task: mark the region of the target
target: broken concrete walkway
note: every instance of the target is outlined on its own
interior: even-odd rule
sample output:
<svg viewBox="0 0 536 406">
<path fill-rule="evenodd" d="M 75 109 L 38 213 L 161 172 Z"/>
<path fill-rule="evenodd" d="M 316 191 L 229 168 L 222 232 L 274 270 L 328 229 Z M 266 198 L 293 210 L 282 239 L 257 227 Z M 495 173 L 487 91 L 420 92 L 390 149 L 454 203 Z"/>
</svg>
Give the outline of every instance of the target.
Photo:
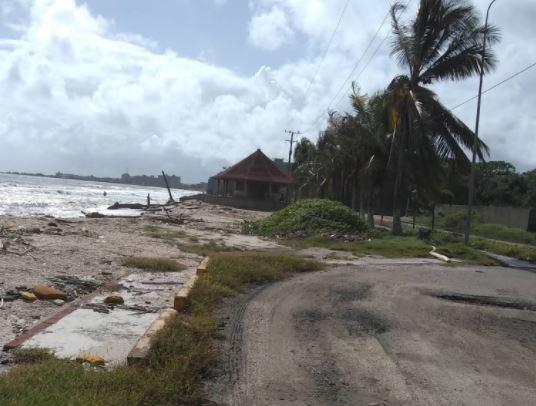
<svg viewBox="0 0 536 406">
<path fill-rule="evenodd" d="M 173 306 L 173 300 L 174 292 L 184 284 L 195 272 L 194 268 L 180 272 L 143 272 L 131 274 L 119 280 L 117 290 L 124 300 L 124 304 L 113 306 L 104 305 L 104 300 L 110 292 L 106 292 L 93 298 L 88 304 L 83 305 L 22 343 L 21 348 L 50 348 L 58 358 L 67 358 L 71 359 L 82 353 L 88 353 L 97 355 L 103 358 L 108 366 L 120 365 L 126 363 L 128 353 L 163 309 Z"/>
</svg>

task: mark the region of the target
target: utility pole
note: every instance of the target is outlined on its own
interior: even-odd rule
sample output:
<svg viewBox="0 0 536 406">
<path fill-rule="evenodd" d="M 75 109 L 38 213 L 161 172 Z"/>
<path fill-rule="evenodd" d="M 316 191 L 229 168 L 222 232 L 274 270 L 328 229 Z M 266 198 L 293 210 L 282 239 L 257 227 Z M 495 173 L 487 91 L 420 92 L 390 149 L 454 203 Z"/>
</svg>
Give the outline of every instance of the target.
<svg viewBox="0 0 536 406">
<path fill-rule="evenodd" d="M 288 165 L 289 175 L 292 175 L 292 170 L 291 161 L 293 148 L 293 144 L 297 142 L 298 141 L 294 141 L 294 135 L 299 135 L 303 134 L 299 131 L 287 130 L 285 130 L 285 133 L 289 133 L 291 136 L 290 140 L 285 141 L 290 143 L 289 152 Z"/>
<path fill-rule="evenodd" d="M 474 141 L 472 151 L 472 156 L 471 169 L 469 183 L 469 188 L 467 212 L 466 226 L 464 240 L 465 245 L 469 245 L 469 241 L 471 222 L 471 214 L 473 205 L 475 174 L 475 167 L 477 150 L 479 133 L 479 126 L 481 105 L 484 69 L 484 59 L 485 55 L 488 30 L 488 20 L 491 7 L 495 2 L 497 0 L 492 0 L 487 9 L 484 31 L 483 46 L 480 68 L 480 72 L 478 96 Z"/>
</svg>

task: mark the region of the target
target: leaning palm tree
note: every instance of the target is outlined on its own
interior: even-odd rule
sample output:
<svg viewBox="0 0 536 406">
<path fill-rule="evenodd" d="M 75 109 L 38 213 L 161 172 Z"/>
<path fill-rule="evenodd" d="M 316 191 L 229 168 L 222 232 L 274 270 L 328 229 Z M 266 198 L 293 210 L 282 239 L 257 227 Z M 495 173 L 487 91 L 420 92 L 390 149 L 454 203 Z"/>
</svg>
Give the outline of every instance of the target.
<svg viewBox="0 0 536 406">
<path fill-rule="evenodd" d="M 472 148 L 475 134 L 459 119 L 440 103 L 436 94 L 425 86 L 442 81 L 459 81 L 478 74 L 482 63 L 485 73 L 494 68 L 496 61 L 492 51 L 483 52 L 484 29 L 474 7 L 463 0 L 421 0 L 416 17 L 408 24 L 401 23 L 397 14 L 405 8 L 398 3 L 393 6 L 391 12 L 394 37 L 391 51 L 401 66 L 407 69 L 407 74 L 395 77 L 387 88 L 387 101 L 391 115 L 392 132 L 390 145 L 389 166 L 394 179 L 393 198 L 393 234 L 401 234 L 400 210 L 402 190 L 419 181 L 421 188 L 433 187 L 442 173 L 441 159 L 452 159 L 464 165 L 469 162 L 464 150 Z M 496 28 L 488 26 L 487 47 L 500 39 Z M 489 152 L 487 146 L 479 141 L 476 151 L 481 159 Z"/>
</svg>

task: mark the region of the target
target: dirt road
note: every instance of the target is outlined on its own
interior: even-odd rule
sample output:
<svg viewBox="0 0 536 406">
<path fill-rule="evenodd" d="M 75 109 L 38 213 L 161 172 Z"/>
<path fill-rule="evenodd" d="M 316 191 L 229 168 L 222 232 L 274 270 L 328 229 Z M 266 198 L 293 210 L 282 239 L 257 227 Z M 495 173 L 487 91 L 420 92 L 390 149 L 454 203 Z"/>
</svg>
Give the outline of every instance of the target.
<svg viewBox="0 0 536 406">
<path fill-rule="evenodd" d="M 371 264 L 366 265 L 342 266 L 318 273 L 302 275 L 268 286 L 232 309 L 226 328 L 228 337 L 224 377 L 216 387 L 215 401 L 231 405 L 536 405 L 536 274 L 503 268 L 457 267 L 426 264 Z"/>
</svg>

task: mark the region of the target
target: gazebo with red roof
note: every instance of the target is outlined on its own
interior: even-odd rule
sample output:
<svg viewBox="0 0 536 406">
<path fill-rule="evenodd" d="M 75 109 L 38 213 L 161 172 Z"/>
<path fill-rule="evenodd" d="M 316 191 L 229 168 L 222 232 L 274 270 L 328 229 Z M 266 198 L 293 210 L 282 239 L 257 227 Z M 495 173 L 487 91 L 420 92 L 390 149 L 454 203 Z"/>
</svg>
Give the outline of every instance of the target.
<svg viewBox="0 0 536 406">
<path fill-rule="evenodd" d="M 241 161 L 212 177 L 215 183 L 212 193 L 222 196 L 246 198 L 256 200 L 260 200 L 283 201 L 287 199 L 288 193 L 288 188 L 293 182 L 291 176 L 285 171 L 279 167 L 259 149 Z"/>
</svg>

